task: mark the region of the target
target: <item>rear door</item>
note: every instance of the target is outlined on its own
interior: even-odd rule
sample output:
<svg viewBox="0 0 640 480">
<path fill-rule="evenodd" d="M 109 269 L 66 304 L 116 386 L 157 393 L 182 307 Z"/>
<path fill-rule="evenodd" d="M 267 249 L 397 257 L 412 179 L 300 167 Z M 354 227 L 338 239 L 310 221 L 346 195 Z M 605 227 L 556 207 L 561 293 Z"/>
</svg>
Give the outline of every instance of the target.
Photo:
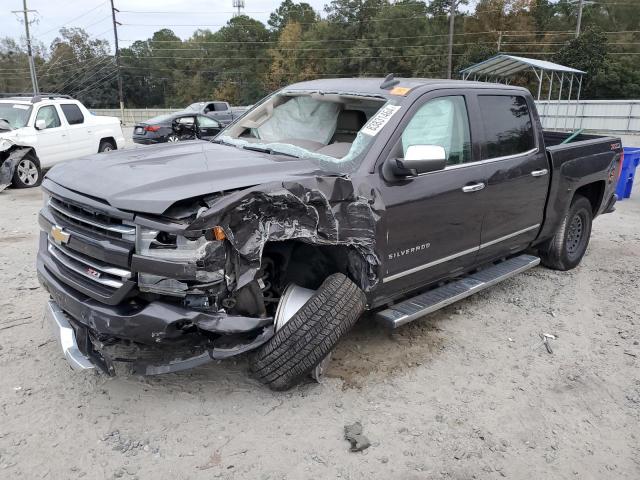
<svg viewBox="0 0 640 480">
<path fill-rule="evenodd" d="M 381 296 L 389 296 L 454 275 L 474 263 L 479 245 L 483 212 L 483 185 L 486 181 L 485 166 L 479 161 L 479 147 L 474 144 L 471 126 L 475 123 L 473 106 L 469 104 L 469 97 L 464 90 L 443 90 L 427 93 L 414 103 L 391 138 L 392 149 L 389 157 L 401 157 L 409 145 L 441 145 L 447 153 L 447 165 L 445 169 L 397 181 L 387 182 L 383 177 L 379 189 L 385 206 L 384 223 L 386 247 L 382 261 L 382 281 Z"/>
<path fill-rule="evenodd" d="M 36 129 L 36 139 L 37 137 L 36 151 L 42 168 L 48 168 L 65 159 L 68 148 L 67 128 L 61 121 L 59 113 L 54 105 L 43 105 L 37 109 L 34 121 L 34 127 L 39 120 L 44 121 L 44 128 L 40 130 Z"/>
<path fill-rule="evenodd" d="M 91 128 L 86 124 L 86 120 L 82 111 L 76 104 L 70 103 L 63 103 L 59 105 L 66 120 L 68 133 L 69 145 L 65 160 L 71 159 L 90 154 L 98 153 L 99 144 L 94 138 Z"/>
<path fill-rule="evenodd" d="M 477 97 L 483 130 L 482 159 L 487 169 L 488 181 L 484 193 L 486 212 L 483 222 L 481 242 L 478 261 L 486 261 L 521 249 L 536 238 L 542 223 L 550 176 L 549 167 L 544 146 L 538 135 L 532 114 L 533 106 L 529 97 L 512 90 L 488 94 L 479 93 Z"/>
<path fill-rule="evenodd" d="M 224 102 L 214 102 L 215 114 L 215 118 L 224 125 L 229 124 L 233 120 L 231 110 L 228 104 Z"/>
</svg>

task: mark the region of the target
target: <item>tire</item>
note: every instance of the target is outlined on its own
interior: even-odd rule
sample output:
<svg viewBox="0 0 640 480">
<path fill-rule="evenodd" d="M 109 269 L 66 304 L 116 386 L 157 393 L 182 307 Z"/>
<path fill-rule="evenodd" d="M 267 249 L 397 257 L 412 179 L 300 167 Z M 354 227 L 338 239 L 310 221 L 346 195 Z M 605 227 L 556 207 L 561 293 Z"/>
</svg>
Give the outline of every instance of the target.
<svg viewBox="0 0 640 480">
<path fill-rule="evenodd" d="M 110 151 L 117 150 L 117 146 L 110 140 L 101 140 L 100 144 L 99 145 L 98 153 L 106 152 Z"/>
<path fill-rule="evenodd" d="M 180 141 L 179 137 L 177 136 L 178 135 L 172 134 L 167 137 L 167 142 L 171 143 L 175 143 Z"/>
<path fill-rule="evenodd" d="M 318 365 L 336 345 L 341 337 L 353 326 L 364 311 L 366 302 L 364 294 L 356 285 L 343 274 L 333 274 L 327 278 L 305 305 L 265 344 L 250 358 L 250 367 L 253 375 L 272 389 L 278 391 L 287 390 L 295 385 Z"/>
<path fill-rule="evenodd" d="M 566 216 L 558 228 L 554 236 L 540 251 L 541 261 L 544 266 L 552 269 L 564 271 L 575 268 L 581 261 L 586 251 L 590 239 L 593 215 L 590 200 L 578 194 L 573 200 Z"/>
<path fill-rule="evenodd" d="M 31 188 L 40 185 L 42 178 L 42 171 L 38 160 L 32 153 L 28 153 L 16 165 L 12 180 L 12 184 L 14 188 Z"/>
</svg>

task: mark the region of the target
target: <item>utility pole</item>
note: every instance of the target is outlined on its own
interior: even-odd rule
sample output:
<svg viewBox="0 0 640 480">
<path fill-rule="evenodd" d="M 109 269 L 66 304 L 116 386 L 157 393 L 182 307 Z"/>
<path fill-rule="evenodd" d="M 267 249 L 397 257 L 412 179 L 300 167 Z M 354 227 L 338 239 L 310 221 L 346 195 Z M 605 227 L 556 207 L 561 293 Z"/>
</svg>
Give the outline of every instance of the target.
<svg viewBox="0 0 640 480">
<path fill-rule="evenodd" d="M 501 31 L 499 31 L 499 35 L 497 43 L 497 52 L 500 53 L 502 44 L 503 32 Z"/>
<path fill-rule="evenodd" d="M 121 69 L 119 48 L 118 37 L 117 25 L 121 25 L 121 23 L 117 22 L 115 14 L 120 11 L 115 8 L 113 0 L 110 0 L 111 5 L 113 25 L 115 46 L 115 56 L 117 72 L 118 80 L 119 99 L 121 115 L 121 120 L 124 124 L 124 104 L 123 89 Z"/>
<path fill-rule="evenodd" d="M 578 3 L 578 14 L 577 21 L 576 32 L 575 36 L 577 37 L 580 35 L 583 6 L 583 0 L 579 0 Z"/>
<path fill-rule="evenodd" d="M 448 79 L 452 79 L 452 66 L 453 46 L 453 42 L 455 19 L 455 12 L 457 4 L 457 0 L 450 0 L 450 17 L 449 34 L 448 57 L 448 67 L 447 71 Z"/>
<path fill-rule="evenodd" d="M 29 29 L 29 25 L 28 12 L 36 12 L 36 10 L 30 10 L 27 8 L 27 4 L 26 0 L 23 0 L 23 10 L 12 11 L 13 14 L 22 13 L 24 16 L 24 20 L 28 54 L 29 62 L 30 73 L 33 91 L 33 94 L 36 95 L 39 93 L 37 78 L 34 61 L 30 33 Z"/>
</svg>

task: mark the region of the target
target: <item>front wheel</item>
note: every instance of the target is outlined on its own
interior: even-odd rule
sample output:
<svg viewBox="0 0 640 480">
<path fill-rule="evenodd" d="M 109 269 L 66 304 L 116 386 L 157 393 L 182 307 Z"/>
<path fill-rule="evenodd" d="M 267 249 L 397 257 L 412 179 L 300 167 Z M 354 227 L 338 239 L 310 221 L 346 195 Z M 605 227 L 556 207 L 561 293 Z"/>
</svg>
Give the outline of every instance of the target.
<svg viewBox="0 0 640 480">
<path fill-rule="evenodd" d="M 581 261 L 587 249 L 591 232 L 593 214 L 591 202 L 585 197 L 578 195 L 574 199 L 565 218 L 558 228 L 554 236 L 540 251 L 542 264 L 553 269 L 565 271 L 575 268 Z"/>
<path fill-rule="evenodd" d="M 99 148 L 98 153 L 107 152 L 112 151 L 117 149 L 116 145 L 110 140 L 102 140 L 99 145 Z"/>
<path fill-rule="evenodd" d="M 298 311 L 278 329 L 275 335 L 254 354 L 250 360 L 251 371 L 258 379 L 274 390 L 286 390 L 297 384 L 301 379 L 310 374 L 327 356 L 346 332 L 353 326 L 364 311 L 366 302 L 364 293 L 350 280 L 345 275 L 337 273 L 328 277 L 320 287 Z"/>
<path fill-rule="evenodd" d="M 16 165 L 12 181 L 14 188 L 29 188 L 37 186 L 42 182 L 42 172 L 38 160 L 34 158 L 31 154 L 27 154 Z"/>
</svg>

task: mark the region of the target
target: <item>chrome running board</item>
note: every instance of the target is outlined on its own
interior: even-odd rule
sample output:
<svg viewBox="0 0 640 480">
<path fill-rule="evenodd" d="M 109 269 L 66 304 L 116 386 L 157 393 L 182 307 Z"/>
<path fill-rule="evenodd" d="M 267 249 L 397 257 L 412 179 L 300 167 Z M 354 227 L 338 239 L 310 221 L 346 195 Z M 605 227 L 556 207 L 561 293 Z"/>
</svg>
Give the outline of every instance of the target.
<svg viewBox="0 0 640 480">
<path fill-rule="evenodd" d="M 538 257 L 527 255 L 520 255 L 490 266 L 467 276 L 398 303 L 386 309 L 376 313 L 376 319 L 387 327 L 396 328 L 465 298 L 538 265 L 541 261 Z"/>
</svg>

